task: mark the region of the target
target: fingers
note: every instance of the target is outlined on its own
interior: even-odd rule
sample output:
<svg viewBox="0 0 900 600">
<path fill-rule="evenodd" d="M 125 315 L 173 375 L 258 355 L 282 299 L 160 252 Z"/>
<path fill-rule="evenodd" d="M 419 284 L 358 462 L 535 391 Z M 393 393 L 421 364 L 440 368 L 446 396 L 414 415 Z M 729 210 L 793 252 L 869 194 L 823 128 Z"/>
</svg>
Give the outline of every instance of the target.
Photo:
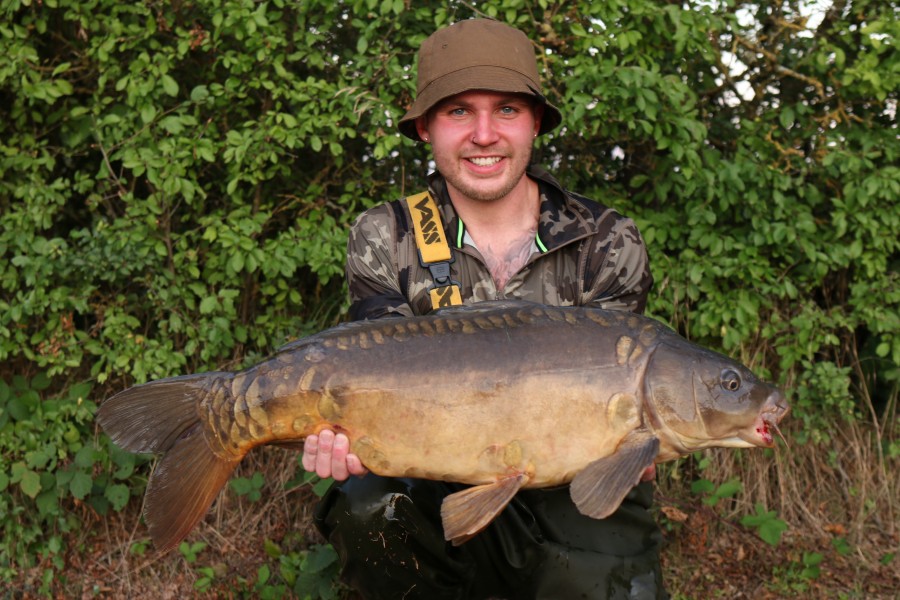
<svg viewBox="0 0 900 600">
<path fill-rule="evenodd" d="M 350 474 L 347 467 L 347 456 L 349 453 L 349 441 L 345 435 L 341 434 L 336 435 L 332 432 L 328 431 L 331 435 L 331 452 L 330 456 L 324 456 L 321 452 L 317 461 L 317 474 L 322 477 L 321 472 L 330 470 L 331 477 L 338 481 L 342 481 L 348 478 Z M 322 443 L 322 437 L 327 431 L 320 432 L 320 448 Z"/>
<path fill-rule="evenodd" d="M 302 465 L 305 470 L 309 472 L 312 472 L 316 470 L 316 464 L 318 448 L 318 435 L 310 435 L 304 440 L 304 444 L 302 458 Z"/>
<path fill-rule="evenodd" d="M 352 475 L 357 476 L 362 476 L 368 473 L 368 469 L 363 466 L 360 459 L 357 455 L 351 453 L 347 455 L 347 466 L 348 470 Z"/>
<path fill-rule="evenodd" d="M 351 475 L 361 476 L 368 472 L 359 459 L 355 454 L 350 453 L 350 442 L 345 434 L 336 434 L 330 430 L 323 430 L 317 435 L 308 436 L 305 440 L 301 462 L 305 470 L 316 473 L 321 478 L 331 477 L 338 481 L 343 481 Z"/>
<path fill-rule="evenodd" d="M 314 457 L 312 470 L 321 478 L 332 477 L 332 453 L 335 435 L 333 431 L 329 430 L 322 430 L 318 436 L 316 452 Z"/>
</svg>

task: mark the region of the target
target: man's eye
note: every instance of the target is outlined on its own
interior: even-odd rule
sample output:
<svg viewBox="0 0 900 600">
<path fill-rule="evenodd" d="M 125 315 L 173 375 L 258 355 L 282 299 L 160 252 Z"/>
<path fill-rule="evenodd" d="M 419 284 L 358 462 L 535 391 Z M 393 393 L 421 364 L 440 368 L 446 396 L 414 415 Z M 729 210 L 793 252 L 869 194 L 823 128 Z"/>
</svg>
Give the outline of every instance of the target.
<svg viewBox="0 0 900 600">
<path fill-rule="evenodd" d="M 466 113 L 465 109 L 461 108 L 455 108 L 450 111 L 450 114 L 456 116 L 462 116 L 466 114 Z"/>
<path fill-rule="evenodd" d="M 515 108 L 510 106 L 505 106 L 500 109 L 500 112 L 507 115 L 516 113 L 517 112 Z"/>
</svg>

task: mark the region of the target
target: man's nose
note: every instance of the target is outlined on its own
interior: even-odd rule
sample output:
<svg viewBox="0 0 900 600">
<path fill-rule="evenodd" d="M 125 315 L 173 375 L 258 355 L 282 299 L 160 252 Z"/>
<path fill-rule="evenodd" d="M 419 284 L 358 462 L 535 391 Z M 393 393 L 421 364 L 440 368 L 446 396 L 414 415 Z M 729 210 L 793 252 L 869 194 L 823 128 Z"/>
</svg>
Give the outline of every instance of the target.
<svg viewBox="0 0 900 600">
<path fill-rule="evenodd" d="M 477 114 L 476 118 L 473 123 L 472 142 L 477 145 L 482 146 L 487 146 L 496 142 L 499 137 L 497 128 L 491 113 L 486 112 Z"/>
</svg>

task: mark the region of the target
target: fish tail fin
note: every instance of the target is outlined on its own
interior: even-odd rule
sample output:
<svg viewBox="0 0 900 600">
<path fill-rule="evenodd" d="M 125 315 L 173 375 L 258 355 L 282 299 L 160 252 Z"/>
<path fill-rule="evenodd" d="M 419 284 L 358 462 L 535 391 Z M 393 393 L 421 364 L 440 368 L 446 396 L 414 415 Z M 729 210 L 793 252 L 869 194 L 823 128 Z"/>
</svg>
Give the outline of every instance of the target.
<svg viewBox="0 0 900 600">
<path fill-rule="evenodd" d="M 168 451 L 183 434 L 200 422 L 199 404 L 218 382 L 232 377 L 232 373 L 220 372 L 201 373 L 158 380 L 126 389 L 103 402 L 97 411 L 96 418 L 101 427 L 117 446 L 134 453 L 159 453 Z"/>
<path fill-rule="evenodd" d="M 202 431 L 202 424 L 198 423 L 192 429 L 184 433 L 158 463 L 152 473 L 145 496 L 144 516 L 152 539 L 157 549 L 164 553 L 175 547 L 196 525 L 203 518 L 240 461 L 242 456 L 229 460 L 216 455 L 210 450 Z"/>
<path fill-rule="evenodd" d="M 230 373 L 213 372 L 159 380 L 127 389 L 104 402 L 97 411 L 97 421 L 116 445 L 134 453 L 165 453 L 151 475 L 145 498 L 144 514 L 154 544 L 163 552 L 170 550 L 182 540 L 205 514 L 243 456 L 223 457 L 211 451 L 204 434 L 205 423 L 200 417 L 200 403 L 221 381 L 233 377 Z"/>
</svg>

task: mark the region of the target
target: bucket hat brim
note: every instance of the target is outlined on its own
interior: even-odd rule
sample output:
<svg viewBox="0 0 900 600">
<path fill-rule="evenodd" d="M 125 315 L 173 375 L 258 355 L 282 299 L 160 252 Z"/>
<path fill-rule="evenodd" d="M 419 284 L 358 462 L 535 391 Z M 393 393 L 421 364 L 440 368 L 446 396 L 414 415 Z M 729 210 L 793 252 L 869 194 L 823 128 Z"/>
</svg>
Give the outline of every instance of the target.
<svg viewBox="0 0 900 600">
<path fill-rule="evenodd" d="M 523 94 L 531 97 L 545 107 L 538 135 L 554 130 L 561 122 L 562 118 L 559 110 L 547 101 L 527 78 L 518 73 L 501 67 L 491 66 L 473 66 L 444 76 L 433 82 L 418 95 L 414 103 L 400 121 L 398 127 L 402 134 L 416 141 L 422 141 L 416 128 L 415 121 L 443 100 L 462 93 L 475 90 L 494 92 Z"/>
</svg>

